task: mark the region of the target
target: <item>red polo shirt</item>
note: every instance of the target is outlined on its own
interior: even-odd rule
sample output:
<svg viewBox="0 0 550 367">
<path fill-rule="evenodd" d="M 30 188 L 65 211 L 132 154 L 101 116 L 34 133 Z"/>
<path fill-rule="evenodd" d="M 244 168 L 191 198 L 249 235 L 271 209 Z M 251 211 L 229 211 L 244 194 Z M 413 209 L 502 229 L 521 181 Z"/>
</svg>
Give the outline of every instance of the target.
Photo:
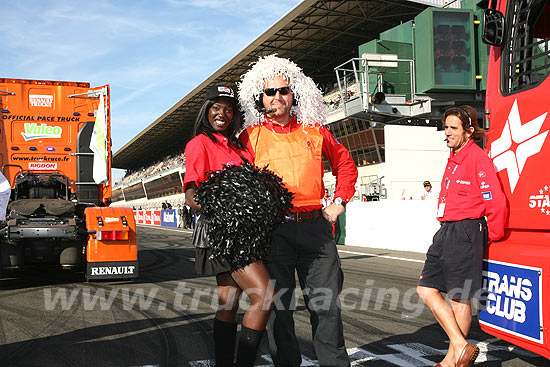
<svg viewBox="0 0 550 367">
<path fill-rule="evenodd" d="M 245 158 L 252 164 L 253 158 L 248 150 L 241 150 L 233 146 L 228 144 L 228 139 L 220 133 L 213 134 L 217 142 L 213 142 L 206 134 L 199 134 L 187 143 L 185 150 L 186 166 L 186 171 L 184 177 L 184 191 L 188 182 L 194 182 L 199 186 L 201 182 L 207 179 L 206 173 L 210 171 L 216 171 L 222 169 L 223 165 L 227 164 L 231 165 L 244 163 L 241 156 Z"/>
<path fill-rule="evenodd" d="M 324 126 L 320 126 L 319 130 L 323 138 L 322 147 L 322 156 L 328 160 L 332 168 L 332 173 L 336 178 L 336 186 L 333 198 L 340 197 L 346 202 L 349 202 L 355 193 L 355 185 L 358 175 L 357 167 L 350 154 L 346 148 L 336 140 L 329 130 Z M 301 128 L 302 124 L 297 122 L 296 116 L 295 115 L 287 125 L 282 126 L 266 118 L 264 124 L 273 131 L 280 134 L 286 134 Z M 246 131 L 244 131 L 239 138 L 242 143 L 246 145 L 253 155 L 255 154 L 252 144 Z M 291 212 L 305 212 L 321 208 L 322 205 L 320 201 L 319 205 L 293 208 Z M 318 174 L 323 175 L 322 171 Z"/>
<path fill-rule="evenodd" d="M 458 154 L 451 153 L 443 176 L 438 204 L 438 221 L 456 221 L 466 219 L 474 219 L 486 216 L 488 224 L 489 240 L 494 241 L 500 239 L 504 233 L 504 227 L 507 216 L 506 198 L 502 190 L 492 162 L 488 157 L 485 151 L 475 144 L 471 139 Z"/>
</svg>

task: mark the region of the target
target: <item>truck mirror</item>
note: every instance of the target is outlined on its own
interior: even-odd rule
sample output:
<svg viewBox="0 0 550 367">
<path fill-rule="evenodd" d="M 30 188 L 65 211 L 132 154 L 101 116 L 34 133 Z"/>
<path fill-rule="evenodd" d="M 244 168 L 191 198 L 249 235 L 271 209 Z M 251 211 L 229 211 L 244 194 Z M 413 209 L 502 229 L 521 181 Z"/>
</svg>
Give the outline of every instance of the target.
<svg viewBox="0 0 550 367">
<path fill-rule="evenodd" d="M 492 9 L 486 9 L 483 14 L 482 31 L 482 41 L 486 44 L 494 46 L 501 46 L 503 42 L 504 36 L 504 16 L 500 11 Z"/>
</svg>

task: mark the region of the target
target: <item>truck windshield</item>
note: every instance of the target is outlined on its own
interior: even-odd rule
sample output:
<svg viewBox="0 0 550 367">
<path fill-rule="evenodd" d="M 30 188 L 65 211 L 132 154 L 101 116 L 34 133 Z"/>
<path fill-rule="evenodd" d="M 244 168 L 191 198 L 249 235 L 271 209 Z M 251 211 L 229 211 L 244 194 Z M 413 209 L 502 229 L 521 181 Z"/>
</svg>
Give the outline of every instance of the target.
<svg viewBox="0 0 550 367">
<path fill-rule="evenodd" d="M 549 55 L 550 51 L 550 26 L 549 22 L 550 4 L 548 0 L 511 0 L 508 5 L 509 9 L 506 23 L 508 27 L 505 43 L 502 49 L 503 54 L 502 60 L 503 64 L 501 69 L 502 87 L 502 93 L 506 95 L 525 90 L 534 87 L 544 80 L 550 73 Z"/>
</svg>

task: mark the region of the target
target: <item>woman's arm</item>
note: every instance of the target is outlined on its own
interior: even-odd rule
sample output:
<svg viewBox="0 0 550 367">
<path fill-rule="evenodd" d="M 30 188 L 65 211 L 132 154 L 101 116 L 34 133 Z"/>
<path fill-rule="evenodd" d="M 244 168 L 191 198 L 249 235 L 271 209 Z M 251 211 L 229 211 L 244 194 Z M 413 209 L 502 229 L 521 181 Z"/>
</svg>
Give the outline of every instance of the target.
<svg viewBox="0 0 550 367">
<path fill-rule="evenodd" d="M 185 189 L 185 203 L 192 208 L 198 211 L 201 211 L 201 207 L 194 199 L 195 194 L 197 190 L 197 186 L 195 182 L 188 182 Z"/>
</svg>

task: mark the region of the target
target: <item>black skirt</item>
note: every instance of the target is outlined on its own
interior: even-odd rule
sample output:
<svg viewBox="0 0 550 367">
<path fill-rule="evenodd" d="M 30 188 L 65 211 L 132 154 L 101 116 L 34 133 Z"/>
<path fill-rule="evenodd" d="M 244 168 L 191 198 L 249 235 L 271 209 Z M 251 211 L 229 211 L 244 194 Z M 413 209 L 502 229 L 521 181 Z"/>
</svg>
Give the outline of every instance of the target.
<svg viewBox="0 0 550 367">
<path fill-rule="evenodd" d="M 217 275 L 222 273 L 233 272 L 250 264 L 261 259 L 248 259 L 248 261 L 240 261 L 238 265 L 234 264 L 232 265 L 226 256 L 222 256 L 220 255 L 214 258 L 211 258 L 213 250 L 208 239 L 208 235 L 210 231 L 210 222 L 201 215 L 198 219 L 193 233 L 192 244 L 196 247 L 195 268 L 195 272 L 200 275 Z"/>
<path fill-rule="evenodd" d="M 231 272 L 231 267 L 229 263 L 223 257 L 219 257 L 210 259 L 212 252 L 212 248 L 196 248 L 195 267 L 195 272 L 200 275 L 217 275 L 223 273 Z"/>
<path fill-rule="evenodd" d="M 217 275 L 222 273 L 231 272 L 231 265 L 222 257 L 210 259 L 213 251 L 208 242 L 209 222 L 200 216 L 193 234 L 193 244 L 196 248 L 195 267 L 195 272 L 200 275 Z"/>
</svg>

